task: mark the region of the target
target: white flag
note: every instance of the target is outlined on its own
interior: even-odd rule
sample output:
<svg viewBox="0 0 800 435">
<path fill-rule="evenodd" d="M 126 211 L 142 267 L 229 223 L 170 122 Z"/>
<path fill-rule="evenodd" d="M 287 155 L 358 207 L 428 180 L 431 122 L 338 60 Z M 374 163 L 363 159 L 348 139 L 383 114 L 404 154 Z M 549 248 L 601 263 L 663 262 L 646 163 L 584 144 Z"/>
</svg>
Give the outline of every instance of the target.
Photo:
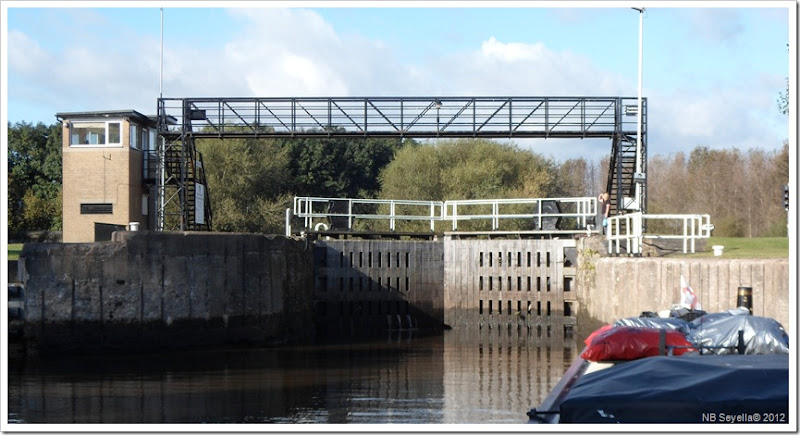
<svg viewBox="0 0 800 435">
<path fill-rule="evenodd" d="M 688 284 L 685 279 L 683 275 L 681 275 L 681 306 L 685 308 L 691 309 L 702 310 L 702 307 L 700 303 L 699 299 L 693 290 Z"/>
</svg>

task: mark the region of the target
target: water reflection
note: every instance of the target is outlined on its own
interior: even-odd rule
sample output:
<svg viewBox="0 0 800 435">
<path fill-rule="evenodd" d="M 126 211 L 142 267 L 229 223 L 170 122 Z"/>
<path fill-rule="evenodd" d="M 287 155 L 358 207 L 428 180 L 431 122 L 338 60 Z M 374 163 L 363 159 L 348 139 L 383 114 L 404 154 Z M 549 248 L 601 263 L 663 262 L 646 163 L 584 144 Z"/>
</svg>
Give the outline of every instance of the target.
<svg viewBox="0 0 800 435">
<path fill-rule="evenodd" d="M 565 337 L 562 332 L 539 338 L 535 332 L 503 330 L 450 331 L 433 337 L 414 337 L 400 332 L 380 340 L 336 344 L 108 358 L 88 357 L 11 364 L 9 372 L 9 422 L 41 423 L 379 423 L 525 423 L 525 412 L 539 403 L 560 378 L 577 353 L 574 340 Z"/>
<path fill-rule="evenodd" d="M 563 375 L 577 354 L 575 340 L 563 334 L 563 326 L 559 328 L 553 327 L 550 334 L 538 335 L 536 330 L 513 326 L 469 331 L 450 331 L 444 338 L 444 394 L 445 400 L 444 423 L 478 422 L 483 423 L 521 423 L 526 421 L 525 413 L 532 407 L 539 404 Z"/>
</svg>

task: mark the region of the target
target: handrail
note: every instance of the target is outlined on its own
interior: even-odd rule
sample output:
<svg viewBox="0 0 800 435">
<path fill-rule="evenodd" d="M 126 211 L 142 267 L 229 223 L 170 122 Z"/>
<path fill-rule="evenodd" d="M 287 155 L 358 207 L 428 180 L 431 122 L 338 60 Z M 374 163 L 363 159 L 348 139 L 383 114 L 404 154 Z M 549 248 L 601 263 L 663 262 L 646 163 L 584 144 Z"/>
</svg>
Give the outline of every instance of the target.
<svg viewBox="0 0 800 435">
<path fill-rule="evenodd" d="M 304 226 L 306 230 L 314 228 L 314 218 L 347 218 L 347 229 L 352 231 L 354 219 L 388 219 L 390 223 L 389 227 L 390 231 L 396 230 L 396 220 L 418 221 L 423 220 L 430 221 L 430 229 L 434 232 L 435 221 L 442 221 L 442 211 L 443 203 L 438 201 L 371 199 L 336 198 L 314 197 L 294 197 L 294 215 L 304 219 Z M 389 205 L 389 214 L 360 212 L 354 209 L 360 205 Z M 426 208 L 428 212 L 424 215 L 418 214 L 402 214 L 397 211 L 397 206 L 413 206 Z M 348 209 L 333 211 L 329 210 L 333 204 L 346 204 Z"/>
<path fill-rule="evenodd" d="M 683 253 L 695 252 L 695 240 L 709 238 L 714 227 L 710 222 L 710 216 L 706 214 L 643 214 L 638 212 L 628 214 L 609 217 L 607 221 L 608 229 L 606 237 L 608 242 L 608 253 L 620 254 L 620 246 L 623 240 L 626 244 L 627 252 L 633 254 L 641 254 L 642 239 L 683 239 Z M 675 220 L 680 222 L 682 230 L 680 234 L 643 234 L 643 224 L 645 220 Z"/>
<path fill-rule="evenodd" d="M 589 220 L 596 215 L 597 205 L 597 199 L 593 197 L 578 197 L 576 198 L 540 198 L 504 199 L 451 200 L 445 201 L 443 219 L 452 221 L 453 232 L 457 230 L 458 220 L 481 220 L 492 219 L 492 231 L 499 229 L 499 220 L 504 219 L 536 219 L 537 228 L 542 228 L 542 218 L 562 218 L 575 219 L 578 228 L 585 229 Z M 535 205 L 535 210 L 530 213 L 502 213 L 500 209 L 504 205 Z M 464 208 L 468 206 L 488 206 L 492 206 L 491 213 L 478 213 L 472 214 L 464 213 Z M 559 208 L 563 207 L 575 210 L 568 212 L 542 210 L 543 206 L 548 202 L 555 202 Z"/>
<path fill-rule="evenodd" d="M 626 246 L 626 252 L 633 254 L 640 254 L 642 241 L 642 222 L 643 214 L 639 212 L 627 214 L 607 217 L 606 238 L 608 242 L 608 253 L 612 254 L 612 243 L 615 243 L 616 250 L 616 254 L 620 254 L 620 243 L 625 240 Z"/>
<path fill-rule="evenodd" d="M 642 216 L 646 219 L 655 220 L 665 220 L 676 219 L 682 221 L 683 235 L 659 235 L 655 234 L 643 235 L 644 238 L 679 239 L 683 239 L 683 252 L 687 254 L 687 244 L 691 244 L 691 252 L 695 253 L 695 239 L 709 238 L 714 227 L 710 222 L 710 215 L 706 214 L 690 214 L 686 215 L 674 214 L 651 214 Z"/>
<path fill-rule="evenodd" d="M 435 230 L 435 221 L 452 221 L 452 229 L 456 232 L 459 220 L 492 220 L 492 231 L 498 231 L 501 219 L 536 219 L 537 228 L 542 228 L 542 219 L 547 218 L 563 218 L 575 220 L 578 231 L 590 233 L 593 231 L 589 225 L 597 210 L 597 199 L 592 197 L 563 198 L 491 199 L 447 201 L 433 201 L 310 197 L 294 197 L 293 215 L 303 219 L 305 229 L 309 230 L 315 227 L 315 219 L 347 218 L 346 229 L 352 231 L 354 219 L 378 219 L 389 220 L 389 231 L 396 231 L 396 221 L 429 221 L 431 233 Z M 534 206 L 530 213 L 521 213 L 502 209 L 504 206 Z M 398 206 L 417 207 L 425 210 L 424 214 L 402 213 L 398 212 Z M 374 210 L 358 209 L 372 205 L 389 205 L 389 213 L 379 213 Z M 544 204 L 549 201 L 557 203 L 556 210 L 544 210 Z M 491 211 L 482 210 L 481 206 L 491 206 Z M 559 211 L 560 207 L 566 208 L 566 211 Z"/>
</svg>

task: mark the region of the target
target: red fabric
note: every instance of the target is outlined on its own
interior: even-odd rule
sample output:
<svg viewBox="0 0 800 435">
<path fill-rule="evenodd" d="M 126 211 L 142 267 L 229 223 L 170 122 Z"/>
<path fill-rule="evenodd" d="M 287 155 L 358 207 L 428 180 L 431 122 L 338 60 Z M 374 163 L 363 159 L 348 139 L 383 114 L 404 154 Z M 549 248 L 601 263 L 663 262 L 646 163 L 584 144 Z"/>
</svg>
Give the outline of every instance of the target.
<svg viewBox="0 0 800 435">
<path fill-rule="evenodd" d="M 632 360 L 659 355 L 659 336 L 661 331 L 657 329 L 628 326 L 618 326 L 609 328 L 602 328 L 594 334 L 586 349 L 582 353 L 581 357 L 590 361 L 601 361 Z M 683 348 L 676 348 L 672 350 L 672 355 L 681 355 L 685 353 L 697 351 L 681 332 L 666 329 L 666 346 L 687 346 Z"/>
<path fill-rule="evenodd" d="M 614 327 L 613 325 L 609 324 L 607 324 L 596 330 L 589 335 L 584 341 L 585 345 L 589 346 L 594 338 L 598 335 Z"/>
</svg>

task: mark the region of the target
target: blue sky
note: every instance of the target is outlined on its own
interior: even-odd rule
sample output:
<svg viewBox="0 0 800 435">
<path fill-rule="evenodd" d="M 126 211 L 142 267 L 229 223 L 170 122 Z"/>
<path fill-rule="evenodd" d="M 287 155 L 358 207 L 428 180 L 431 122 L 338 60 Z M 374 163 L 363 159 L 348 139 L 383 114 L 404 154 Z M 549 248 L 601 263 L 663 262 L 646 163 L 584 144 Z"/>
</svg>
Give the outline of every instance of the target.
<svg viewBox="0 0 800 435">
<path fill-rule="evenodd" d="M 482 7 L 455 7 L 464 3 L 444 2 L 436 5 L 453 7 L 418 7 L 422 2 L 394 3 L 406 7 L 377 7 L 388 3 L 358 2 L 365 7 L 313 7 L 324 3 L 283 2 L 287 9 L 270 2 L 238 2 L 234 8 L 222 8 L 223 3 L 177 2 L 124 2 L 78 3 L 4 1 L 3 64 L 7 87 L 3 122 L 55 122 L 55 112 L 132 109 L 148 114 L 154 113 L 159 90 L 160 6 L 164 6 L 164 97 L 228 96 L 506 96 L 636 96 L 639 19 L 632 6 L 645 6 L 643 89 L 649 102 L 648 139 L 650 155 L 692 150 L 695 146 L 777 149 L 790 137 L 789 117 L 779 114 L 776 101 L 795 61 L 787 47 L 796 34 L 789 21 L 796 14 L 795 2 L 535 2 L 473 3 Z M 520 143 L 557 159 L 581 156 L 594 158 L 610 151 L 610 143 L 585 140 L 572 143 L 552 140 Z"/>
</svg>

